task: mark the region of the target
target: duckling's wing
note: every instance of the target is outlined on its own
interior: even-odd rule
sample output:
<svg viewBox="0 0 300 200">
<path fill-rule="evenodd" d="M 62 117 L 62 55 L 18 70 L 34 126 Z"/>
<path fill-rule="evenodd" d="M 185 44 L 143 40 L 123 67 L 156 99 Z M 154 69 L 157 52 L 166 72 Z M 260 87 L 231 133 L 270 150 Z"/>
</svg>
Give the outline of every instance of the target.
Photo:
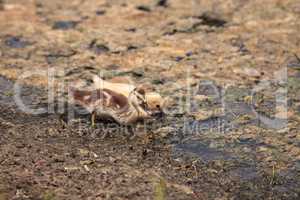
<svg viewBox="0 0 300 200">
<path fill-rule="evenodd" d="M 128 97 L 131 91 L 132 92 L 135 88 L 135 86 L 130 84 L 123 83 L 119 83 L 111 82 L 104 80 L 103 79 L 96 75 L 94 75 L 93 78 L 93 87 L 96 89 L 108 89 L 108 90 L 116 92 L 116 93 L 124 95 L 126 97 Z"/>
<path fill-rule="evenodd" d="M 99 89 L 91 91 L 81 90 L 75 88 L 71 88 L 71 92 L 74 102 L 82 106 L 91 112 L 95 110 L 106 112 L 107 111 L 113 111 L 118 112 L 129 107 L 128 99 L 123 95 L 108 89 Z"/>
<path fill-rule="evenodd" d="M 105 99 L 103 95 L 101 97 L 101 94 L 98 94 L 97 90 L 90 91 L 88 90 L 82 90 L 72 87 L 70 89 L 72 100 L 71 98 L 72 103 L 77 104 L 83 107 L 90 112 L 92 112 L 96 109 L 97 105 L 102 105 L 105 103 Z"/>
<path fill-rule="evenodd" d="M 106 105 L 114 109 L 115 110 L 120 111 L 128 108 L 129 106 L 128 98 L 126 97 L 122 94 L 112 90 L 107 89 L 103 89 L 101 90 L 103 94 L 106 98 Z"/>
</svg>

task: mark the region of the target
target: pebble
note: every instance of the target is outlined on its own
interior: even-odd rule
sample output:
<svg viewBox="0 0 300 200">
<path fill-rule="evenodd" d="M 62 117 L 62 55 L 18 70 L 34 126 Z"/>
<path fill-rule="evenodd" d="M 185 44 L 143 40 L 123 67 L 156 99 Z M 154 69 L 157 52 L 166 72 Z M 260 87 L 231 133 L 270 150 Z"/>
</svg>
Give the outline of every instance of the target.
<svg viewBox="0 0 300 200">
<path fill-rule="evenodd" d="M 157 134 L 163 138 L 164 138 L 176 132 L 175 128 L 168 126 L 167 127 L 163 127 L 158 129 L 158 130 L 155 131 L 155 134 Z"/>
<path fill-rule="evenodd" d="M 194 98 L 195 100 L 202 101 L 206 101 L 210 99 L 211 99 L 211 97 L 204 95 L 195 95 Z"/>
<path fill-rule="evenodd" d="M 101 16 L 99 15 L 103 15 L 107 12 L 104 10 L 97 10 L 96 13 L 96 15 Z"/>
<path fill-rule="evenodd" d="M 77 25 L 80 22 L 72 21 L 56 21 L 52 27 L 53 29 L 58 30 L 65 30 L 74 29 Z"/>
<path fill-rule="evenodd" d="M 106 53 L 110 51 L 109 47 L 105 46 L 107 45 L 97 43 L 97 40 L 96 39 L 92 41 L 89 46 L 89 49 L 93 51 L 97 54 L 99 54 Z"/>
<path fill-rule="evenodd" d="M 138 6 L 136 8 L 141 11 L 147 12 L 151 12 L 151 9 L 149 7 L 142 5 Z"/>
<path fill-rule="evenodd" d="M 30 44 L 30 43 L 26 41 L 19 37 L 12 36 L 12 37 L 7 38 L 5 41 L 6 46 L 13 48 L 24 48 Z"/>
<path fill-rule="evenodd" d="M 86 165 L 84 165 L 84 169 L 88 172 L 90 171 L 89 167 Z"/>
<path fill-rule="evenodd" d="M 157 6 L 166 7 L 167 7 L 167 0 L 159 0 L 157 4 Z"/>
</svg>

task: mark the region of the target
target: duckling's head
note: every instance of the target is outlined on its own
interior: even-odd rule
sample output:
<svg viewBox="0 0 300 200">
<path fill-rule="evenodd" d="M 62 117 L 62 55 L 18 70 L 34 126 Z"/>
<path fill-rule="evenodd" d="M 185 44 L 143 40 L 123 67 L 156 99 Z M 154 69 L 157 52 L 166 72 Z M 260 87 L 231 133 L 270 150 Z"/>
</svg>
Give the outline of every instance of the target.
<svg viewBox="0 0 300 200">
<path fill-rule="evenodd" d="M 153 92 L 149 92 L 145 95 L 148 106 L 152 113 L 152 115 L 159 116 L 165 115 L 164 114 L 163 110 L 165 105 L 165 100 L 161 97 L 159 93 Z"/>
</svg>

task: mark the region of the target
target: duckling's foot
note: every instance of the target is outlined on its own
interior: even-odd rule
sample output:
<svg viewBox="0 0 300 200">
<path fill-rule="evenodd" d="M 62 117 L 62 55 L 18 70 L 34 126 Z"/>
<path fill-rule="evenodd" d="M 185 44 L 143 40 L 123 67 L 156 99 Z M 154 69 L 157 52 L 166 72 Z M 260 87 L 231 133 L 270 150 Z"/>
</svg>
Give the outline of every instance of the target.
<svg viewBox="0 0 300 200">
<path fill-rule="evenodd" d="M 132 140 L 138 137 L 140 138 L 145 136 L 146 134 L 147 136 L 147 131 L 145 129 L 145 125 L 143 124 L 135 124 L 135 125 L 131 127 L 131 135 L 130 140 Z"/>
<path fill-rule="evenodd" d="M 136 128 L 137 127 L 129 126 L 127 128 L 129 135 L 129 140 L 132 140 L 136 138 L 135 130 Z"/>
</svg>

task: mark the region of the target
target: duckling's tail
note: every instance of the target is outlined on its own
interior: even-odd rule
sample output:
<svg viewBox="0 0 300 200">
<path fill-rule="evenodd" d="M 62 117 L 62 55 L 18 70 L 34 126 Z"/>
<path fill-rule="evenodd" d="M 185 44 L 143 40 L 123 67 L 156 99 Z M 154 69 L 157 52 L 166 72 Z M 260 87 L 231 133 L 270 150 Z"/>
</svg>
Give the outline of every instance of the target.
<svg viewBox="0 0 300 200">
<path fill-rule="evenodd" d="M 88 91 L 80 90 L 78 88 L 71 86 L 69 88 L 69 94 L 71 98 L 72 101 L 73 99 L 73 101 L 81 104 L 85 104 L 85 101 L 86 97 L 90 96 L 91 95 L 90 93 L 92 92 Z"/>
<path fill-rule="evenodd" d="M 75 87 L 70 86 L 69 89 L 69 102 L 75 105 L 79 105 L 84 108 L 89 112 L 91 113 L 94 109 L 92 102 L 98 94 L 92 91 L 85 90 L 81 90 Z"/>
<path fill-rule="evenodd" d="M 103 84 L 104 85 L 106 81 L 103 80 L 103 79 L 96 75 L 93 76 L 93 81 L 95 88 L 103 88 Z"/>
</svg>

